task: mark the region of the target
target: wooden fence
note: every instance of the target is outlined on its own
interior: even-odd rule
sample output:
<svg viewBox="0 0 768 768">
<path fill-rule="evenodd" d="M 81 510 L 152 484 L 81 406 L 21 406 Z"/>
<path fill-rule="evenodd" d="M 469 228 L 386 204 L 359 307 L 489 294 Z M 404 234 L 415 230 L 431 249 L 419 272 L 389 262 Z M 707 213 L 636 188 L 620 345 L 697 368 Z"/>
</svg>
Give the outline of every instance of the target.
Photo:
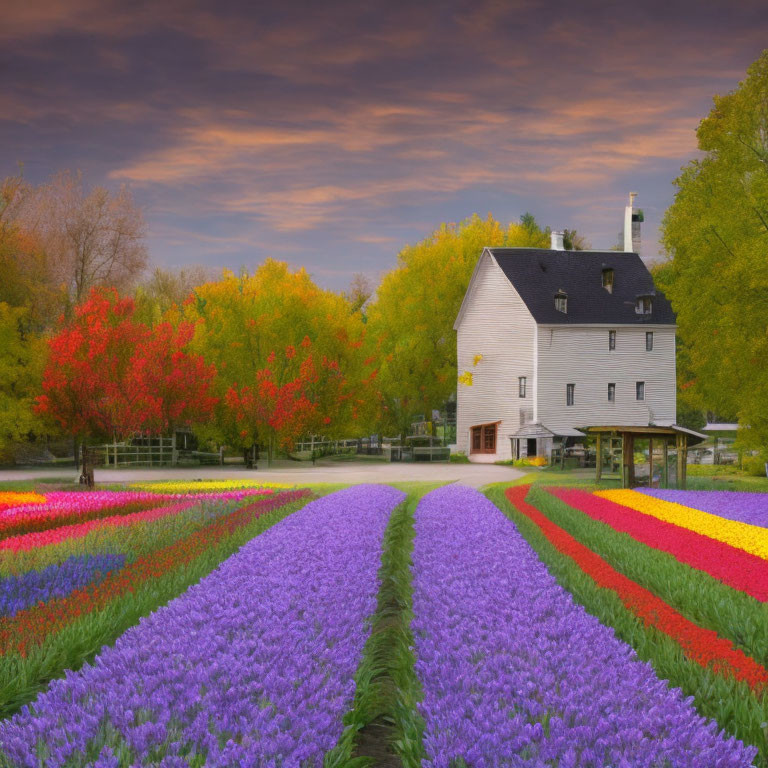
<svg viewBox="0 0 768 768">
<path fill-rule="evenodd" d="M 180 464 L 209 465 L 216 465 L 223 464 L 223 453 L 221 449 L 217 452 L 203 452 L 176 448 L 172 438 L 155 438 L 147 444 L 138 444 L 116 443 L 89 447 L 93 462 L 100 466 L 125 467 L 150 466 L 176 466 Z"/>
</svg>

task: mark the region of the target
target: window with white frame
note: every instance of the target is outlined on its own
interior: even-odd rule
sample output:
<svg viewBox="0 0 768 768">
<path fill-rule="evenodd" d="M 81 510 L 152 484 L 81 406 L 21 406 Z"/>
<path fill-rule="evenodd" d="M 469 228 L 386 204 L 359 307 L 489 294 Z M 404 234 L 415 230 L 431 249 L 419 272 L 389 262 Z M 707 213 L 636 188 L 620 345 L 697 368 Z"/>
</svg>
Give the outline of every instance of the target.
<svg viewBox="0 0 768 768">
<path fill-rule="evenodd" d="M 645 381 L 637 381 L 636 384 L 636 400 L 641 401 L 645 399 Z"/>
<path fill-rule="evenodd" d="M 527 377 L 518 377 L 519 389 L 519 398 L 526 398 Z"/>
<path fill-rule="evenodd" d="M 615 402 L 615 398 L 616 384 L 614 383 L 608 383 L 608 402 Z"/>
<path fill-rule="evenodd" d="M 556 310 L 563 313 L 567 313 L 567 295 L 564 291 L 559 291 L 555 294 L 554 301 Z"/>
<path fill-rule="evenodd" d="M 575 399 L 575 384 L 571 383 L 568 383 L 566 389 L 566 406 L 573 406 Z"/>
<path fill-rule="evenodd" d="M 638 296 L 636 302 L 636 309 L 635 307 L 636 314 L 640 314 L 644 315 L 651 314 L 652 310 L 652 300 L 651 296 Z"/>
<path fill-rule="evenodd" d="M 616 330 L 609 330 L 608 347 L 610 352 L 611 351 L 616 349 Z"/>
<path fill-rule="evenodd" d="M 654 336 L 653 332 L 646 332 L 645 337 L 646 335 L 646 351 L 653 351 L 653 342 Z"/>
</svg>

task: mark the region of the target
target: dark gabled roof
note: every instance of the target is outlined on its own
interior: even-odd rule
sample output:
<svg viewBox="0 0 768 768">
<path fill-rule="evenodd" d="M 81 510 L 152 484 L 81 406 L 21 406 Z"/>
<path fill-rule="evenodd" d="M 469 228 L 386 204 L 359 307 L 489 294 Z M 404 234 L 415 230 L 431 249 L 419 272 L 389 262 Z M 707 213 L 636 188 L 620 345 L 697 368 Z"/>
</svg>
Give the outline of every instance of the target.
<svg viewBox="0 0 768 768">
<path fill-rule="evenodd" d="M 668 300 L 655 286 L 651 275 L 638 254 L 618 251 L 567 251 L 520 248 L 488 248 L 526 305 L 538 324 L 675 324 L 676 318 Z M 635 313 L 637 297 L 652 296 L 652 313 L 644 315 Z M 602 287 L 602 271 L 607 268 L 614 269 L 614 281 L 612 294 Z M 567 295 L 567 314 L 555 310 L 554 296 L 561 291 Z"/>
</svg>

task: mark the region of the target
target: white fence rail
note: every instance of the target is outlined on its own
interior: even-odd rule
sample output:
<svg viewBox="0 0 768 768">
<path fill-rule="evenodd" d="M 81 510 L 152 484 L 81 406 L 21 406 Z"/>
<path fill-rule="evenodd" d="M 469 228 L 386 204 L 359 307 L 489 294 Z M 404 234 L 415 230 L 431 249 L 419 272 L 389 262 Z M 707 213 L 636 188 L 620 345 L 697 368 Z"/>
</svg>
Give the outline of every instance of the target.
<svg viewBox="0 0 768 768">
<path fill-rule="evenodd" d="M 219 465 L 223 463 L 223 452 L 205 452 L 174 448 L 172 438 L 160 438 L 147 445 L 118 443 L 88 447 L 94 462 L 99 465 L 116 467 L 125 466 L 175 466 L 186 463 Z"/>
</svg>

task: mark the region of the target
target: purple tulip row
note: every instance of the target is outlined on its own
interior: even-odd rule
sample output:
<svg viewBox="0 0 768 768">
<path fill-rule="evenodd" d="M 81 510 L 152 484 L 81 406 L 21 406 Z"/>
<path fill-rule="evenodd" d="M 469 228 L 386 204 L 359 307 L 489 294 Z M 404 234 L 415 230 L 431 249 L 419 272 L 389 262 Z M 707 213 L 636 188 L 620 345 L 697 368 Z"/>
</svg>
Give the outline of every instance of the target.
<svg viewBox="0 0 768 768">
<path fill-rule="evenodd" d="M 353 701 L 355 674 L 369 630 L 366 619 L 375 612 L 383 534 L 392 510 L 405 495 L 390 487 L 369 485 L 351 488 L 316 500 L 251 541 L 204 580 L 124 634 L 112 648 L 104 649 L 92 664 L 55 682 L 31 705 L 0 725 L 0 748 L 16 766 L 61 766 L 71 757 L 90 753 L 93 766 L 116 766 L 118 753 L 132 765 L 147 761 L 167 766 L 202 764 L 209 766 L 321 766 L 323 754 L 335 745 L 342 731 L 342 717 Z"/>
<path fill-rule="evenodd" d="M 673 502 L 731 520 L 761 527 L 768 527 L 768 494 L 764 493 L 737 492 L 731 491 L 691 491 L 656 489 L 638 489 L 644 493 L 666 501 Z"/>
<path fill-rule="evenodd" d="M 719 732 L 717 724 L 698 715 L 689 699 L 657 678 L 651 666 L 637 659 L 632 649 L 580 606 L 559 585 L 511 522 L 483 495 L 466 487 L 448 486 L 430 493 L 420 502 L 415 515 L 413 622 L 417 671 L 425 696 L 419 707 L 426 724 L 424 740 L 428 766 L 447 768 L 462 759 L 473 768 L 496 766 L 589 766 L 697 768 L 750 766 L 757 750 Z"/>
<path fill-rule="evenodd" d="M 40 571 L 34 570 L 0 579 L 0 616 L 13 616 L 19 611 L 52 598 L 63 597 L 81 587 L 102 581 L 110 571 L 120 570 L 125 563 L 125 554 L 103 554 L 71 556 L 59 564 L 53 564 Z"/>
</svg>

